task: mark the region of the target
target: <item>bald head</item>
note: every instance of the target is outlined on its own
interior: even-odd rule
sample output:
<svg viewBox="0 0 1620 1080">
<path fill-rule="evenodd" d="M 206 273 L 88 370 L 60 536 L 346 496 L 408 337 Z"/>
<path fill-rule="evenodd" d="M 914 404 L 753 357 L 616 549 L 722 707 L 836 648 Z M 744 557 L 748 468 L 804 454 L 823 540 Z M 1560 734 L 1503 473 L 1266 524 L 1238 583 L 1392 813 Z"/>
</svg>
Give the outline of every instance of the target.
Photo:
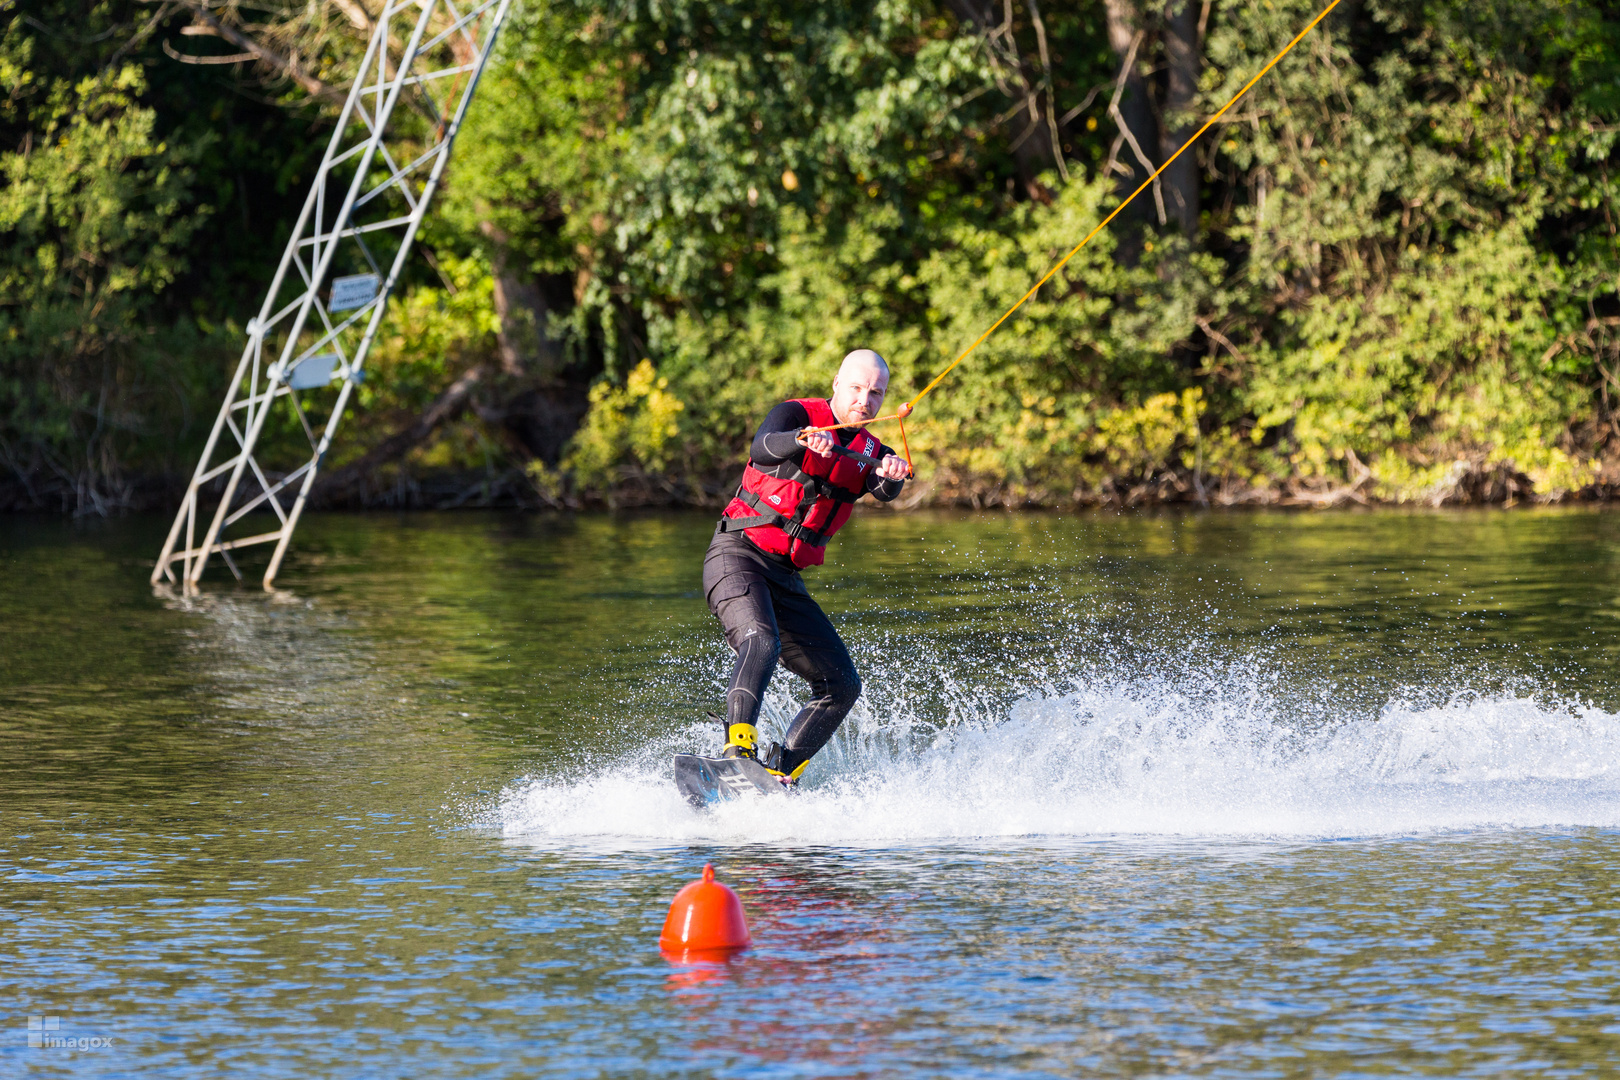
<svg viewBox="0 0 1620 1080">
<path fill-rule="evenodd" d="M 881 355 L 871 349 L 857 349 L 846 355 L 833 382 L 833 393 L 830 403 L 835 416 L 840 423 L 851 424 L 877 416 L 887 391 L 890 378 L 888 365 Z"/>
<path fill-rule="evenodd" d="M 853 374 L 855 369 L 874 369 L 882 373 L 886 377 L 889 373 L 889 368 L 884 358 L 874 350 L 868 349 L 857 349 L 847 354 L 842 360 L 839 372 L 840 376 L 849 373 Z"/>
</svg>

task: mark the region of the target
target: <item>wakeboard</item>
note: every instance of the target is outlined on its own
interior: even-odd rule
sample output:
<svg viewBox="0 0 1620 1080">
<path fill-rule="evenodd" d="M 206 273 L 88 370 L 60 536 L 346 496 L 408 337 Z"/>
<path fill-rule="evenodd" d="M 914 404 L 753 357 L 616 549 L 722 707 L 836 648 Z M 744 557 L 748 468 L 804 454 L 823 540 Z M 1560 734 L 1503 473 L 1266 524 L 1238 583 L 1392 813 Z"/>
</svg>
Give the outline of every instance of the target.
<svg viewBox="0 0 1620 1080">
<path fill-rule="evenodd" d="M 716 758 L 687 754 L 678 754 L 673 757 L 673 769 L 676 786 L 686 800 L 697 809 L 704 809 L 722 801 L 729 801 L 750 793 L 766 795 L 782 794 L 786 790 L 781 782 L 758 762 L 747 758 Z"/>
</svg>

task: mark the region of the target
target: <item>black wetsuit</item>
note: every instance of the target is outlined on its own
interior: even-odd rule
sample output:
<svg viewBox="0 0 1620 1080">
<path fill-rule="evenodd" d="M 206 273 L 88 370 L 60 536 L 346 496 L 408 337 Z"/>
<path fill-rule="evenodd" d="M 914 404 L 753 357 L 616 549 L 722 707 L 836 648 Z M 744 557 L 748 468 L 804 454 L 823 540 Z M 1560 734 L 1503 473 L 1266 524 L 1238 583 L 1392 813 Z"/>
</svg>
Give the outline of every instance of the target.
<svg viewBox="0 0 1620 1080">
<path fill-rule="evenodd" d="M 811 757 L 832 737 L 860 694 L 861 683 L 844 643 L 823 611 L 809 595 L 800 574 L 786 556 L 763 551 L 742 533 L 717 532 L 704 558 L 703 584 L 709 607 L 720 622 L 737 657 L 727 693 L 726 724 L 756 723 L 764 692 L 777 663 L 810 682 L 812 697 L 790 726 L 784 741 L 782 771 L 789 772 Z M 797 433 L 811 422 L 804 406 L 787 401 L 771 411 L 753 439 L 750 456 L 755 465 L 770 467 L 789 460 L 801 465 L 806 449 L 796 441 Z M 866 492 L 883 502 L 898 497 L 905 481 L 878 478 L 873 472 L 866 475 Z M 840 445 L 848 445 L 858 429 L 845 427 L 833 434 Z M 893 451 L 884 445 L 875 455 L 879 460 Z"/>
</svg>

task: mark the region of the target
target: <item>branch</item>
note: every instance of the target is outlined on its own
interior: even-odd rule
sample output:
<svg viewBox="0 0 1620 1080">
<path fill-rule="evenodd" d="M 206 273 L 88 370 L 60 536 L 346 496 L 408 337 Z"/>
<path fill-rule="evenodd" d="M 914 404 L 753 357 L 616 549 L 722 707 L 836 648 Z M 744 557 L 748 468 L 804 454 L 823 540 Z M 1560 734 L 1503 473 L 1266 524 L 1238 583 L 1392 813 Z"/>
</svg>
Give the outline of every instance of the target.
<svg viewBox="0 0 1620 1080">
<path fill-rule="evenodd" d="M 369 34 L 374 29 L 374 24 L 368 12 L 358 3 L 353 0 L 332 0 L 333 4 L 345 15 L 356 29 L 363 30 Z M 1206 0 L 1206 14 L 1208 1 Z"/>
<path fill-rule="evenodd" d="M 1009 152 L 1016 154 L 1017 151 L 1039 127 L 1038 120 L 1032 119 L 1020 134 L 1009 146 Z M 1032 95 L 1029 101 L 1029 111 L 1038 117 L 1038 110 Z M 1024 106 L 1020 105 L 1017 111 L 1024 111 Z"/>
<path fill-rule="evenodd" d="M 1139 30 L 1133 38 L 1120 72 L 1108 110 L 1109 114 L 1115 121 L 1122 135 L 1151 178 L 1156 168 L 1145 154 L 1119 109 L 1119 104 L 1138 49 L 1145 35 Z M 1167 224 L 1167 215 L 1158 178 L 1154 176 L 1152 185 L 1160 226 Z M 1116 158 L 1111 152 L 1109 163 L 1111 169 Z"/>
<path fill-rule="evenodd" d="M 170 58 L 184 63 L 196 65 L 216 65 L 241 63 L 256 60 L 257 54 L 250 52 L 213 56 L 199 56 L 177 52 L 165 38 L 161 44 L 163 50 Z"/>
<path fill-rule="evenodd" d="M 468 405 L 471 394 L 485 374 L 481 368 L 473 368 L 462 375 L 446 390 L 413 422 L 353 462 L 320 477 L 316 487 L 322 497 L 331 497 L 347 491 L 362 481 L 379 467 L 400 458 L 429 437 L 441 424 L 461 413 Z"/>
<path fill-rule="evenodd" d="M 1037 38 L 1038 48 L 1043 70 L 1047 100 L 1046 118 L 1051 141 L 1053 157 L 1063 181 L 1067 184 L 1070 179 L 1063 154 L 1058 126 L 1055 120 L 1056 109 L 1054 83 L 1044 23 L 1040 15 L 1036 0 L 1026 0 Z M 1035 119 L 1032 115 L 1032 124 Z"/>
<path fill-rule="evenodd" d="M 1113 93 L 1109 108 L 1110 116 L 1116 111 L 1118 104 L 1122 97 L 1136 53 L 1144 37 L 1143 32 L 1137 31 L 1130 44 L 1118 75 L 1115 81 Z"/>
<path fill-rule="evenodd" d="M 190 31 L 192 35 L 217 36 L 235 45 L 253 58 L 278 70 L 292 79 L 313 96 L 333 96 L 338 91 L 309 73 L 300 62 L 295 52 L 285 57 L 267 48 L 236 28 L 224 24 L 197 0 L 181 0 L 182 6 L 192 14 L 195 24 L 181 32 Z M 235 59 L 214 61 L 203 57 L 186 62 L 241 62 Z M 165 45 L 165 51 L 178 59 L 185 59 L 178 56 Z"/>
<path fill-rule="evenodd" d="M 1124 135 L 1117 135 L 1110 148 L 1109 154 L 1103 172 L 1103 176 L 1111 176 L 1117 173 L 1122 174 L 1127 178 L 1133 175 L 1133 171 L 1118 161 L 1118 154 L 1120 149 L 1124 144 Z"/>
<path fill-rule="evenodd" d="M 169 13 L 172 7 L 172 3 L 164 2 L 153 16 L 113 54 L 104 66 L 104 70 L 110 71 L 127 53 L 141 45 L 150 34 Z"/>
<path fill-rule="evenodd" d="M 1056 140 L 1049 155 L 1040 142 L 1026 146 L 1029 136 L 1044 126 L 1038 101 L 1041 88 L 1031 81 L 1013 35 L 1014 15 L 1012 0 L 1003 0 L 1003 15 L 999 25 L 994 24 L 994 9 L 987 0 L 947 0 L 947 6 L 957 14 L 959 20 L 978 29 L 997 89 L 1017 102 L 992 128 L 1027 110 L 1030 122 L 1008 149 L 1016 158 L 1027 191 L 1032 199 L 1045 203 L 1051 198 L 1036 178 L 1041 166 L 1029 160 L 1034 154 L 1041 162 L 1053 162 L 1067 181 L 1068 172 Z M 1040 25 L 1042 45 L 1044 51 L 1044 24 Z M 1031 5 L 1031 10 L 1039 21 L 1038 10 Z M 1051 76 L 1049 70 L 1047 76 L 1049 97 Z"/>
<path fill-rule="evenodd" d="M 1221 345 L 1237 360 L 1246 363 L 1246 359 L 1226 335 L 1214 328 L 1206 318 L 1200 316 L 1194 319 L 1196 324 L 1212 340 Z"/>
<path fill-rule="evenodd" d="M 1089 107 L 1101 91 L 1108 88 L 1110 84 L 1107 81 L 1092 88 L 1080 104 L 1069 110 L 1057 120 L 1057 124 L 1061 128 L 1077 117 Z"/>
</svg>

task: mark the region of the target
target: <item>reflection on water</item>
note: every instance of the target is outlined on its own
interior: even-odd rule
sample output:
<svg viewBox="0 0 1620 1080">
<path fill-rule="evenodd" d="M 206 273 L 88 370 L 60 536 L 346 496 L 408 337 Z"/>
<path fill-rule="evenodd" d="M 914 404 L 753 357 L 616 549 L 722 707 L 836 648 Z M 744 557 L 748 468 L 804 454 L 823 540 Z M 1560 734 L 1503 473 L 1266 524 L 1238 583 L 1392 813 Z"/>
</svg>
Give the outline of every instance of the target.
<svg viewBox="0 0 1620 1080">
<path fill-rule="evenodd" d="M 664 778 L 668 753 L 718 741 L 701 713 L 719 701 L 727 658 L 697 590 L 707 517 L 321 516 L 308 522 L 275 596 L 220 583 L 192 602 L 152 595 L 144 580 L 166 520 L 83 525 L 13 518 L 0 533 L 0 732 L 7 748 L 0 794 L 0 989 L 12 1004 L 0 1056 L 5 1075 L 631 1075 L 814 1076 L 1484 1074 L 1597 1074 L 1615 1059 L 1620 728 L 1618 519 L 1597 511 L 1593 512 L 862 517 L 813 583 L 867 674 L 867 696 L 797 797 L 692 814 Z M 709 860 L 745 900 L 757 947 L 725 964 L 668 965 L 656 944 L 669 898 Z M 112 1039 L 98 1048 L 28 1047 L 28 1016 L 52 1017 L 58 1039 Z M 773 686 L 767 726 L 792 715 L 796 687 Z"/>
</svg>

